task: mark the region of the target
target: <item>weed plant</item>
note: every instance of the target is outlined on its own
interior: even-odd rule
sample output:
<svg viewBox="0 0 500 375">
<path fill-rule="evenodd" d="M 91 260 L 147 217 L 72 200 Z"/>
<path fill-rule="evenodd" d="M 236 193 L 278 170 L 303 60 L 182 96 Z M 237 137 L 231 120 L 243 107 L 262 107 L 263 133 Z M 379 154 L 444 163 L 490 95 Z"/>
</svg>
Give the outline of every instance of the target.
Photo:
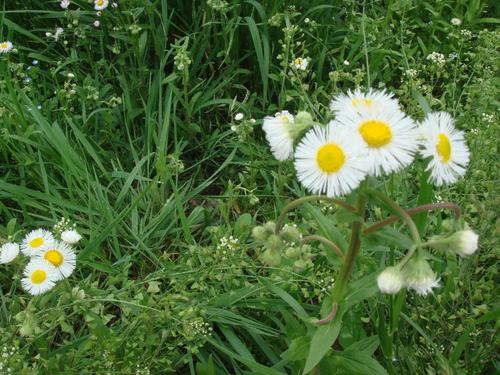
<svg viewBox="0 0 500 375">
<path fill-rule="evenodd" d="M 499 188 L 498 136 L 500 129 L 500 9 L 495 1 L 328 1 L 193 1 L 141 0 L 48 2 L 19 0 L 2 3 L 0 17 L 0 237 L 3 242 L 20 243 L 34 229 L 54 230 L 62 223 L 82 235 L 75 247 L 77 263 L 72 275 L 44 293 L 32 297 L 21 285 L 26 255 L 0 266 L 0 333 L 1 343 L 0 374 L 303 374 L 313 318 L 323 318 L 342 263 L 324 243 L 314 242 L 301 268 L 284 258 L 274 265 L 265 262 L 251 230 L 277 218 L 290 202 L 311 196 L 298 181 L 293 162 L 275 160 L 262 128 L 263 118 L 285 111 L 310 113 L 314 122 L 326 124 L 333 116 L 328 106 L 333 96 L 358 88 L 373 88 L 394 93 L 407 114 L 419 122 L 431 111 L 447 111 L 464 134 L 471 154 L 466 175 L 454 184 L 420 190 L 425 161 L 418 158 L 409 169 L 378 177 L 378 186 L 405 210 L 426 203 L 452 202 L 461 207 L 465 221 L 480 237 L 478 250 L 468 258 L 446 253 L 432 253 L 431 263 L 441 283 L 428 297 L 405 291 L 389 296 L 378 292 L 375 275 L 398 259 L 410 233 L 400 221 L 387 228 L 388 237 L 363 243 L 346 292 L 353 302 L 335 324 L 342 325 L 338 338 L 310 374 L 500 374 Z M 345 253 L 353 217 L 329 202 L 310 202 L 289 212 L 282 222 L 305 236 L 315 233 L 330 239 Z M 436 210 L 416 219 L 421 235 L 427 238 L 445 232 L 450 210 Z M 385 211 L 377 207 L 366 212 L 365 219 L 372 222 L 386 218 Z M 354 204 L 356 196 L 348 195 L 345 203 Z M 370 359 L 361 364 L 357 352 Z"/>
</svg>

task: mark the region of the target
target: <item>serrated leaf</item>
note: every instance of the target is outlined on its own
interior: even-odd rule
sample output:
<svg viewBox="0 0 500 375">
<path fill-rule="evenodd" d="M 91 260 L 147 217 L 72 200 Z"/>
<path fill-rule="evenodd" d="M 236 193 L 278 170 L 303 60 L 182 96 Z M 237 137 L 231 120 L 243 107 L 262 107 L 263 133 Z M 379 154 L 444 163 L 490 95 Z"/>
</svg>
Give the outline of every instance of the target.
<svg viewBox="0 0 500 375">
<path fill-rule="evenodd" d="M 311 339 L 309 336 L 303 336 L 295 339 L 291 342 L 289 349 L 282 353 L 281 356 L 283 358 L 296 361 L 296 360 L 300 360 L 306 358 L 310 347 Z"/>
</svg>

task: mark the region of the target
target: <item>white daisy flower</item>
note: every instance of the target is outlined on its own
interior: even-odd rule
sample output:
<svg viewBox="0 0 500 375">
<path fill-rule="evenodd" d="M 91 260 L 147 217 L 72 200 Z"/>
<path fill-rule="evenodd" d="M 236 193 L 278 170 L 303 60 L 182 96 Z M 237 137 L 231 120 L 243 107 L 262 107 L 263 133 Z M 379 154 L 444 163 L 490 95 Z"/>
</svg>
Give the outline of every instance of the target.
<svg viewBox="0 0 500 375">
<path fill-rule="evenodd" d="M 423 138 L 423 149 L 420 153 L 425 157 L 432 157 L 426 170 L 431 170 L 429 180 L 438 186 L 455 183 L 459 178 L 465 174 L 469 160 L 470 154 L 463 135 L 463 132 L 456 129 L 453 124 L 453 118 L 447 112 L 435 112 L 429 114 L 420 126 L 420 131 Z"/>
<path fill-rule="evenodd" d="M 70 246 L 62 242 L 56 241 L 46 250 L 36 255 L 36 258 L 40 258 L 48 262 L 53 265 L 56 271 L 57 276 L 56 281 L 64 279 L 70 276 L 74 269 L 76 265 L 76 255 Z"/>
<path fill-rule="evenodd" d="M 366 154 L 366 148 L 360 136 L 354 132 L 345 131 L 336 121 L 331 121 L 326 127 L 314 126 L 303 138 L 297 147 L 295 153 L 295 167 L 298 178 L 307 189 L 316 194 L 325 192 L 328 197 L 336 197 L 348 193 L 357 187 L 366 176 L 366 162 L 363 156 Z"/>
<path fill-rule="evenodd" d="M 12 43 L 8 41 L 3 41 L 5 42 L 0 43 L 0 53 L 6 53 L 10 52 L 13 48 L 13 44 Z"/>
<path fill-rule="evenodd" d="M 4 264 L 9 263 L 15 259 L 18 255 L 20 251 L 20 249 L 19 244 L 15 243 L 5 243 L 0 249 L 0 264 Z"/>
<path fill-rule="evenodd" d="M 283 161 L 291 159 L 293 155 L 293 147 L 294 137 L 290 130 L 291 130 L 291 126 L 294 122 L 294 117 L 287 111 L 283 111 L 276 114 L 275 117 L 268 116 L 264 118 L 263 129 L 266 134 L 266 138 L 270 144 L 271 150 L 276 159 L 280 161 Z"/>
<path fill-rule="evenodd" d="M 461 24 L 461 20 L 458 18 L 455 18 L 451 19 L 451 22 L 452 24 L 457 26 Z"/>
<path fill-rule="evenodd" d="M 244 116 L 243 113 L 237 113 L 234 117 L 235 120 L 238 121 L 242 120 Z"/>
<path fill-rule="evenodd" d="M 54 266 L 48 262 L 37 258 L 28 263 L 28 264 L 23 272 L 24 277 L 21 281 L 24 290 L 33 295 L 41 294 L 49 290 L 54 286 L 57 279 L 57 274 Z"/>
<path fill-rule="evenodd" d="M 72 245 L 77 243 L 82 238 L 80 234 L 75 230 L 66 230 L 61 233 L 61 239 L 66 243 Z"/>
<path fill-rule="evenodd" d="M 354 110 L 360 113 L 369 113 L 374 110 L 379 110 L 396 111 L 400 109 L 399 103 L 393 96 L 393 94 L 386 93 L 385 90 L 376 90 L 370 89 L 367 93 L 363 93 L 359 88 L 353 92 L 349 90 L 347 93 L 343 93 L 335 96 L 330 104 L 330 110 L 339 117 L 345 110 Z"/>
<path fill-rule="evenodd" d="M 106 8 L 109 4 L 109 1 L 107 0 L 95 0 L 94 3 L 94 8 L 97 10 L 102 10 Z"/>
<path fill-rule="evenodd" d="M 416 291 L 420 295 L 425 296 L 432 291 L 432 289 L 440 286 L 438 280 L 430 265 L 424 257 L 418 254 L 416 254 L 406 263 L 402 270 L 403 278 L 403 286 Z"/>
<path fill-rule="evenodd" d="M 389 294 L 394 294 L 398 293 L 401 289 L 403 285 L 403 277 L 402 273 L 400 269 L 396 267 L 388 267 L 380 273 L 377 277 L 377 283 L 379 288 L 382 293 Z"/>
<path fill-rule="evenodd" d="M 371 175 L 380 176 L 383 172 L 388 173 L 397 171 L 407 166 L 413 161 L 414 155 L 417 151 L 419 147 L 419 134 L 413 120 L 408 117 L 401 111 L 394 108 L 390 110 L 383 106 L 361 113 L 355 109 L 343 111 L 341 116 L 338 116 L 338 121 L 342 124 L 349 130 L 358 132 L 363 139 L 367 147 L 367 173 Z"/>
<path fill-rule="evenodd" d="M 20 247 L 20 248 L 24 255 L 30 256 L 34 255 L 47 249 L 54 241 L 54 236 L 49 232 L 45 230 L 40 229 L 36 229 L 29 233 L 23 240 Z"/>
<path fill-rule="evenodd" d="M 70 0 L 62 0 L 60 4 L 61 8 L 66 9 L 68 8 L 70 4 Z"/>
<path fill-rule="evenodd" d="M 300 57 L 299 57 L 295 59 L 291 65 L 293 67 L 299 70 L 306 70 L 308 65 L 308 59 Z"/>
</svg>

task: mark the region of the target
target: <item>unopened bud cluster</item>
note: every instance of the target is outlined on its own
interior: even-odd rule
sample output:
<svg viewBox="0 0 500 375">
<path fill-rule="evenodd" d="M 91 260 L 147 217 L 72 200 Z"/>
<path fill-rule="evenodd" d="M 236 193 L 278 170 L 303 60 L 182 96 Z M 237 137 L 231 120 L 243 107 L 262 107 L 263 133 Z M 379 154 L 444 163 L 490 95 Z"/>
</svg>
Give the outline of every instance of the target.
<svg viewBox="0 0 500 375">
<path fill-rule="evenodd" d="M 293 262 L 294 266 L 298 269 L 303 269 L 309 264 L 312 257 L 312 252 L 309 245 L 300 246 L 302 235 L 295 225 L 285 225 L 282 231 L 276 234 L 276 224 L 273 222 L 269 222 L 262 226 L 255 226 L 252 232 L 255 239 L 264 246 L 260 255 L 262 262 L 270 266 L 276 266 L 280 264 L 283 256 Z"/>
</svg>

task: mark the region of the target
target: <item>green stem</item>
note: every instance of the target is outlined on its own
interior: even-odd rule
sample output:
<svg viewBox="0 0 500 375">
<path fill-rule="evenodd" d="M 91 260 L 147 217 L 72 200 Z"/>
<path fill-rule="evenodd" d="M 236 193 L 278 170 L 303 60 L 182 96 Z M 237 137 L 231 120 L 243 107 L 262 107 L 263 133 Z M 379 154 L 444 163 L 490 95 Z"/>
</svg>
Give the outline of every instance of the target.
<svg viewBox="0 0 500 375">
<path fill-rule="evenodd" d="M 249 149 L 250 165 L 251 185 L 253 188 L 255 181 L 255 163 L 253 150 L 252 145 L 252 143 L 248 134 L 246 134 L 246 138 Z"/>
<path fill-rule="evenodd" d="M 414 241 L 414 243 L 419 244 L 420 242 L 420 236 L 419 231 L 415 223 L 411 218 L 409 214 L 398 204 L 387 195 L 374 189 L 369 188 L 365 190 L 376 197 L 385 202 L 392 207 L 407 224 L 408 225 Z"/>
<path fill-rule="evenodd" d="M 364 51 L 366 60 L 367 80 L 367 84 L 369 90 L 371 85 L 370 66 L 369 57 L 368 53 L 367 44 L 366 33 L 365 26 L 366 16 L 363 8 L 362 29 L 363 37 Z"/>
<path fill-rule="evenodd" d="M 284 179 L 282 175 L 282 164 L 284 164 L 280 161 L 279 160 L 278 169 L 278 196 L 281 197 L 283 196 L 283 189 Z"/>
<path fill-rule="evenodd" d="M 345 257 L 341 250 L 337 246 L 336 244 L 325 238 L 321 236 L 317 235 L 311 235 L 303 238 L 299 246 L 300 249 L 305 243 L 312 241 L 317 240 L 329 246 L 334 249 L 334 250 L 343 261 Z"/>
<path fill-rule="evenodd" d="M 360 220 L 353 221 L 351 236 L 346 258 L 340 270 L 339 276 L 334 286 L 331 297 L 334 304 L 339 302 L 346 287 L 358 256 L 361 242 L 360 237 L 364 222 L 364 215 L 366 208 L 366 201 L 359 194 L 356 206 L 356 211 L 360 217 Z"/>
<path fill-rule="evenodd" d="M 290 211 L 301 204 L 313 201 L 323 201 L 332 202 L 352 212 L 356 212 L 357 208 L 337 198 L 332 198 L 322 195 L 320 196 L 309 196 L 303 197 L 289 203 L 283 210 L 278 218 L 275 231 L 275 235 L 278 235 L 283 224 L 285 218 L 289 211 Z"/>
<path fill-rule="evenodd" d="M 405 212 L 409 215 L 413 215 L 427 211 L 438 209 L 445 209 L 449 208 L 455 211 L 455 220 L 459 220 L 461 217 L 462 211 L 460 207 L 456 204 L 443 202 L 444 203 L 433 203 L 424 205 L 410 209 Z M 364 230 L 363 233 L 365 235 L 372 233 L 381 228 L 387 225 L 396 222 L 402 218 L 399 216 L 392 216 L 372 225 Z"/>
</svg>

